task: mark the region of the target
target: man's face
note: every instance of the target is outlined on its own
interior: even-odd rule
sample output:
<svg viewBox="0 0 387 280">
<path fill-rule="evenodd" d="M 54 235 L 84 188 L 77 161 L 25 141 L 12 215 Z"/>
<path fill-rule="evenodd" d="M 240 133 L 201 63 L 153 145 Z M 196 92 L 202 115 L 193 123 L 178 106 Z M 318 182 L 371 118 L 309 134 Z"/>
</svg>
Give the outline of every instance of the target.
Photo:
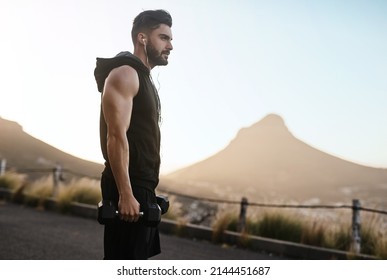
<svg viewBox="0 0 387 280">
<path fill-rule="evenodd" d="M 171 43 L 172 39 L 172 33 L 170 27 L 164 24 L 161 24 L 160 27 L 154 30 L 150 33 L 148 42 L 146 46 L 146 49 L 148 57 L 149 64 L 153 67 L 159 65 L 168 65 L 168 57 L 173 47 Z"/>
</svg>

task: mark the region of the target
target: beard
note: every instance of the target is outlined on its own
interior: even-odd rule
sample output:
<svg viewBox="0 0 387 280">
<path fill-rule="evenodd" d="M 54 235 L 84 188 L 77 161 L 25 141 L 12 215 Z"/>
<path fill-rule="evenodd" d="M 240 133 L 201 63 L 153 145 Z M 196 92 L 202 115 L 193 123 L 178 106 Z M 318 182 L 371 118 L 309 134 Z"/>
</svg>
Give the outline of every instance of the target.
<svg viewBox="0 0 387 280">
<path fill-rule="evenodd" d="M 155 66 L 162 65 L 167 65 L 168 63 L 168 59 L 162 56 L 166 54 L 170 55 L 169 54 L 169 51 L 159 51 L 155 49 L 151 43 L 148 43 L 148 45 L 146 47 L 147 54 L 149 63 Z"/>
</svg>

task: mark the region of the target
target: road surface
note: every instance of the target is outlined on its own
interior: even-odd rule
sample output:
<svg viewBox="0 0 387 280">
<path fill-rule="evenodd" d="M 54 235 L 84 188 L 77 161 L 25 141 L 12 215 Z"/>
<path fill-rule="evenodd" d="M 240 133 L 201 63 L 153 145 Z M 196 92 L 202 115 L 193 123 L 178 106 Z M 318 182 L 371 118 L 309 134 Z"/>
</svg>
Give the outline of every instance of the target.
<svg viewBox="0 0 387 280">
<path fill-rule="evenodd" d="M 0 259 L 7 260 L 99 260 L 103 258 L 103 227 L 94 220 L 66 215 L 54 212 L 46 211 L 4 201 L 0 201 Z M 261 260 L 281 259 L 278 257 L 267 254 L 254 252 L 228 246 L 217 245 L 206 241 L 197 241 L 169 235 L 161 234 L 162 253 L 151 259 L 166 260 Z"/>
</svg>

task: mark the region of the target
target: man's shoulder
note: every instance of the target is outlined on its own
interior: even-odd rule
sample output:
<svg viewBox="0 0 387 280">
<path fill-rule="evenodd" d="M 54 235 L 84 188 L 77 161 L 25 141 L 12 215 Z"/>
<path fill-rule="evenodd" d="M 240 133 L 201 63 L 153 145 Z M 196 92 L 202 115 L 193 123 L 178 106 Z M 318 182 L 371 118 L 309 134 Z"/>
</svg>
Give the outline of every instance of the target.
<svg viewBox="0 0 387 280">
<path fill-rule="evenodd" d="M 121 65 L 111 70 L 108 76 L 109 80 L 116 82 L 114 83 L 118 83 L 133 82 L 134 80 L 138 81 L 138 74 L 136 69 L 129 65 Z"/>
<path fill-rule="evenodd" d="M 123 65 L 112 69 L 108 76 L 104 85 L 103 94 L 106 98 L 106 96 L 114 97 L 115 101 L 120 96 L 126 99 L 129 98 L 133 98 L 137 95 L 139 88 L 139 80 L 138 75 L 136 70 L 129 66 Z"/>
<path fill-rule="evenodd" d="M 97 58 L 97 64 L 94 73 L 97 83 L 99 91 L 102 92 L 106 78 L 112 74 L 111 72 L 116 72 L 118 78 L 124 75 L 130 74 L 131 77 L 138 79 L 138 73 L 148 74 L 149 70 L 141 61 L 141 60 L 131 53 L 127 51 L 124 51 L 111 58 Z"/>
</svg>

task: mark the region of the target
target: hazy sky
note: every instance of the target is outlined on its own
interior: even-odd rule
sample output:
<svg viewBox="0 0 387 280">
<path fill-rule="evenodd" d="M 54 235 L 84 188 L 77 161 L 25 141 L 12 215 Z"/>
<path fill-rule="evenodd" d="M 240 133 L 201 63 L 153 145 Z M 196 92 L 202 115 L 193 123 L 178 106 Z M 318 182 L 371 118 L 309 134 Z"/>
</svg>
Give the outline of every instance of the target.
<svg viewBox="0 0 387 280">
<path fill-rule="evenodd" d="M 143 10 L 163 8 L 173 15 L 173 49 L 168 67 L 157 67 L 152 72 L 162 103 L 162 171 L 167 172 L 203 159 L 221 150 L 233 139 L 240 128 L 250 126 L 271 112 L 280 115 L 292 133 L 301 140 L 321 150 L 354 162 L 377 167 L 387 167 L 387 1 L 365 0 L 257 1 L 233 0 L 203 1 L 53 0 L 30 1 L 12 0 L 0 0 L 0 77 L 1 81 L 0 102 L 0 116 L 20 123 L 29 134 L 78 157 L 101 162 L 98 129 L 100 98 L 93 75 L 96 57 L 111 57 L 123 50 L 133 51 L 130 34 L 133 18 Z"/>
</svg>

